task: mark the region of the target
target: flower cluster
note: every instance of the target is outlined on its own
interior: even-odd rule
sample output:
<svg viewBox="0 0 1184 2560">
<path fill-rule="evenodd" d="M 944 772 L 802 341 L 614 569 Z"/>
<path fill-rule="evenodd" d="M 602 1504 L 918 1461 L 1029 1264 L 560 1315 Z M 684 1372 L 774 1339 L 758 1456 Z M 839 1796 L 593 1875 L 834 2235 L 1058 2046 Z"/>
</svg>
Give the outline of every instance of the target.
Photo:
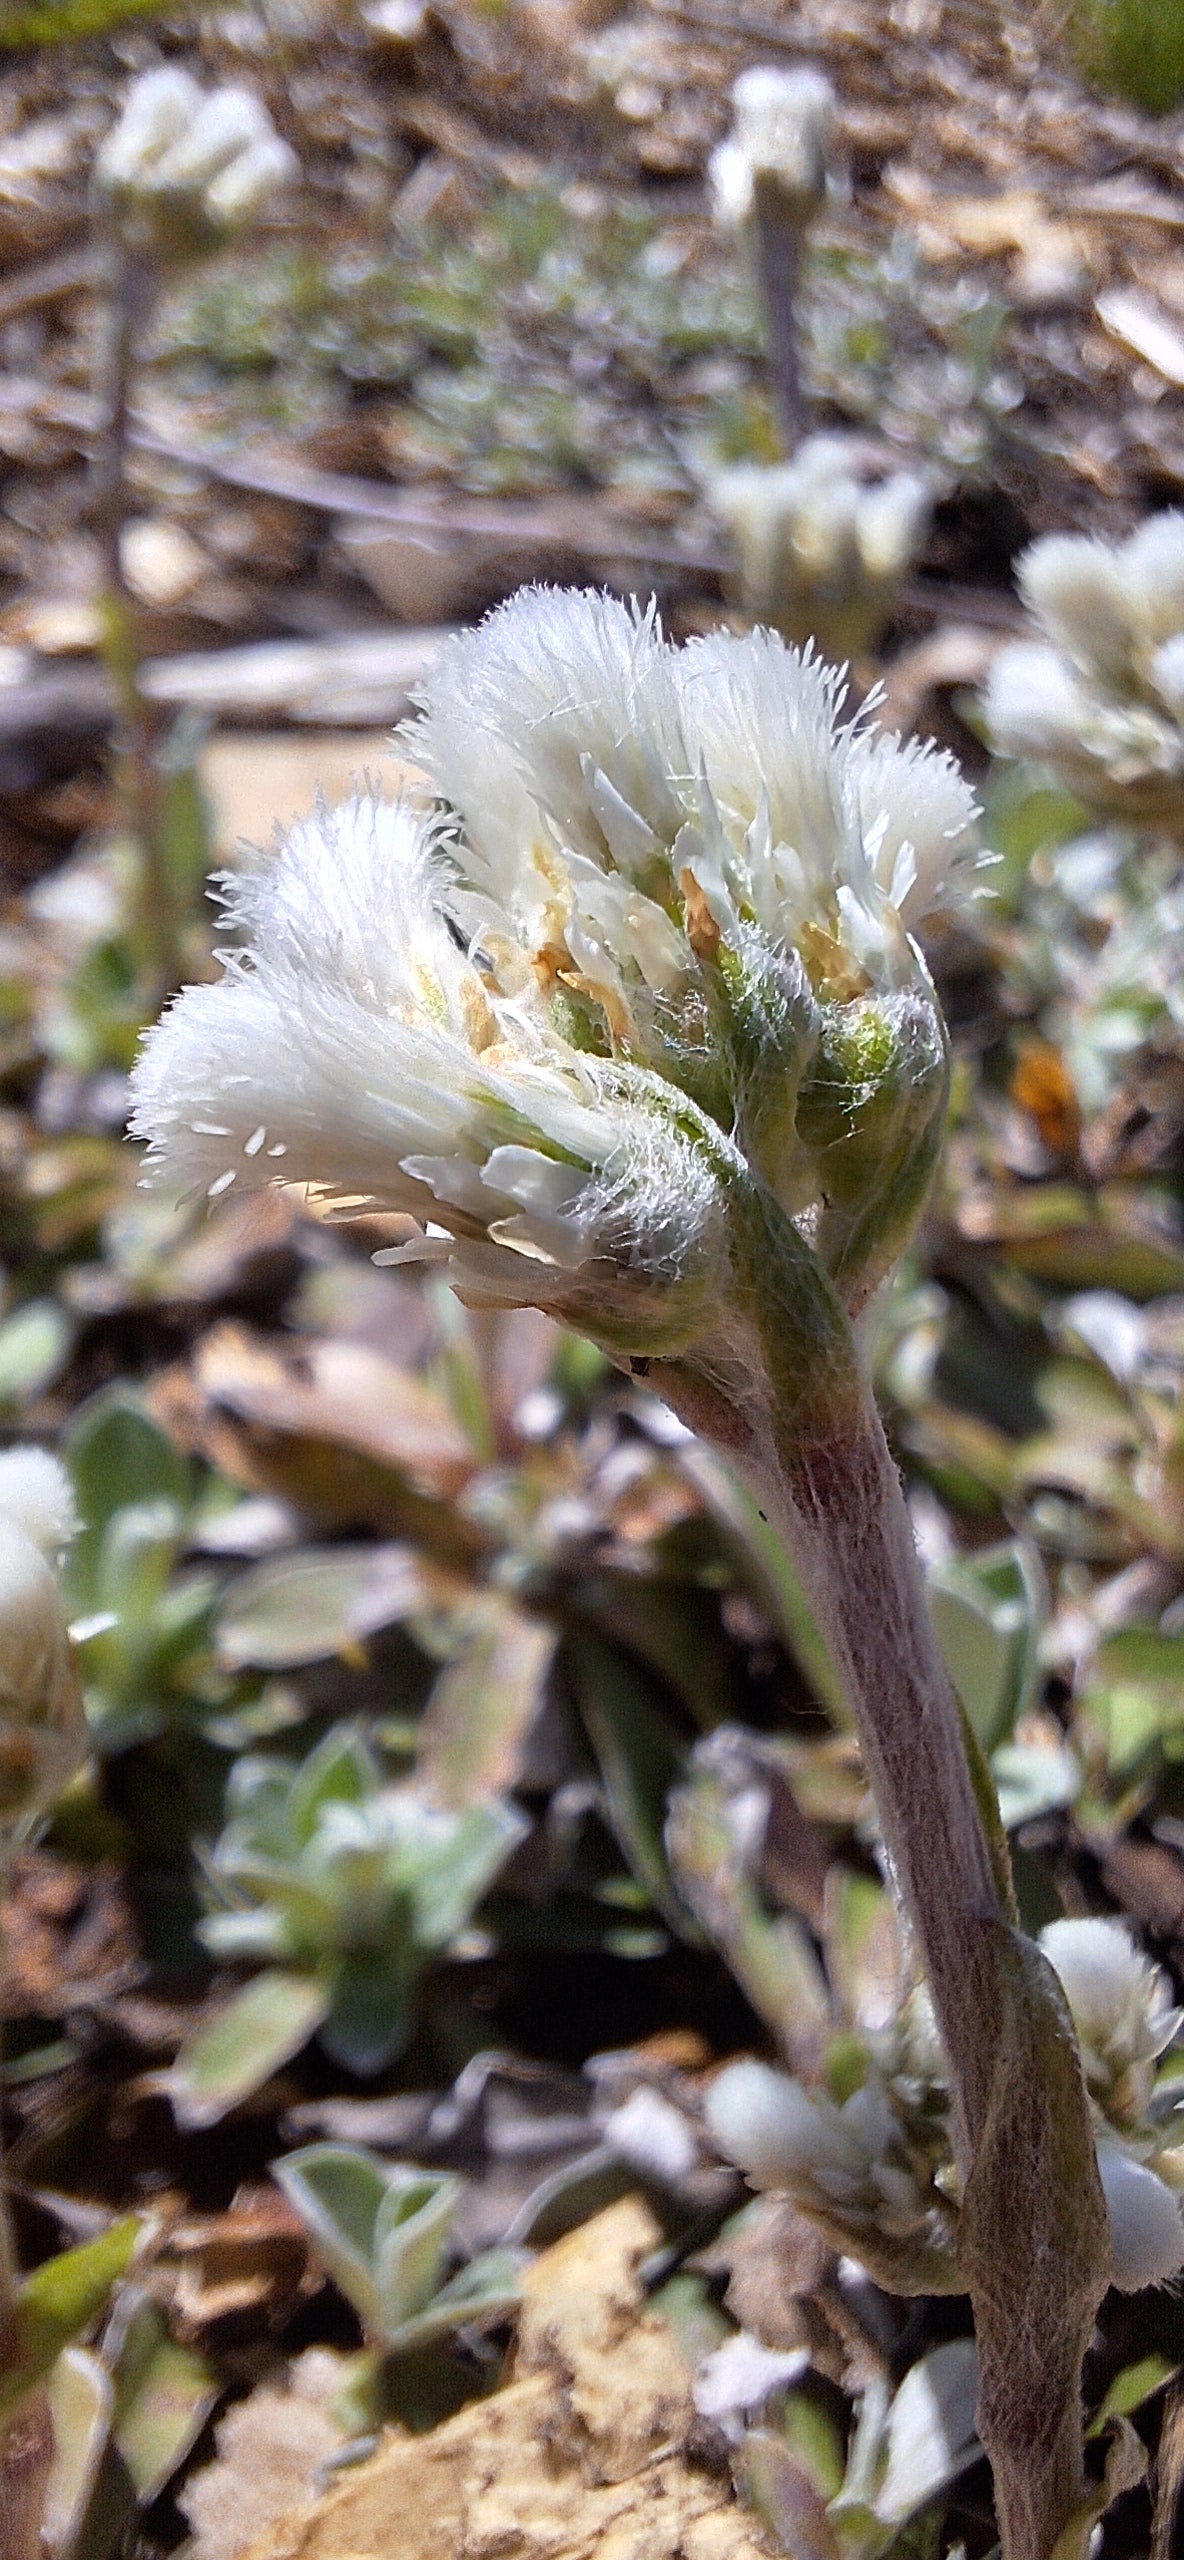
<svg viewBox="0 0 1184 2560">
<path fill-rule="evenodd" d="M 16 1447 L 0 1456 L 0 1853 L 25 1833 L 52 1804 L 85 1759 L 89 1745 L 85 1714 L 54 1565 L 77 1528 L 71 1486 L 63 1468 L 47 1453 L 35 1447 Z"/>
<path fill-rule="evenodd" d="M 711 154 L 709 179 L 716 218 L 725 228 L 739 227 L 750 219 L 761 186 L 773 188 L 784 206 L 803 228 L 822 202 L 826 186 L 828 149 L 835 104 L 833 89 L 823 74 L 808 67 L 791 69 L 757 65 L 741 74 L 733 86 L 734 123 L 726 140 Z"/>
<path fill-rule="evenodd" d="M 960 2290 L 954 2247 L 956 2212 L 933 2179 L 931 2164 L 909 2138 L 909 2130 L 882 2074 L 873 2065 L 862 2082 L 839 2102 L 822 2087 L 809 2087 L 755 2060 L 732 2065 L 713 2082 L 705 2106 L 707 2129 L 724 2156 L 739 2165 L 755 2188 L 785 2193 L 820 2225 L 836 2247 L 857 2257 L 888 2289 L 907 2293 Z"/>
<path fill-rule="evenodd" d="M 241 229 L 273 192 L 296 174 L 295 156 L 276 133 L 266 110 L 253 92 L 235 85 L 206 92 L 181 68 L 163 67 L 143 74 L 129 90 L 121 117 L 103 142 L 95 164 L 95 187 L 126 246 L 161 259 L 187 259 Z"/>
<path fill-rule="evenodd" d="M 945 1035 L 913 931 L 970 867 L 973 799 L 950 759 L 842 719 L 841 677 L 766 631 L 669 646 L 654 616 L 599 595 L 527 591 L 440 651 L 405 747 L 428 786 L 423 806 L 358 800 L 297 826 L 277 859 L 227 887 L 228 918 L 239 939 L 220 984 L 187 989 L 150 1037 L 136 1076 L 135 1133 L 152 1141 L 151 1172 L 210 1194 L 280 1180 L 418 1222 L 410 1250 L 440 1257 L 470 1299 L 541 1302 L 619 1351 L 681 1348 L 703 1332 L 727 1287 L 730 1184 L 755 1181 L 853 1290 L 874 1284 L 920 1204 L 945 1101 Z"/>
<path fill-rule="evenodd" d="M 1018 578 L 1026 602 L 1048 638 L 1007 646 L 996 656 L 987 686 L 986 715 L 992 742 L 1000 752 L 1042 760 L 1089 807 L 1184 834 L 1184 510 L 1153 516 L 1129 540 L 1115 547 L 1088 536 L 1052 536 L 1035 543 L 1021 558 Z"/>
<path fill-rule="evenodd" d="M 838 656 L 859 655 L 872 648 L 892 611 L 902 581 L 918 551 L 930 511 L 930 490 L 920 474 L 900 472 L 873 484 L 861 474 L 851 439 L 832 434 L 809 437 L 786 464 L 739 464 L 714 473 L 707 482 L 707 499 L 730 535 L 737 564 L 739 602 L 752 617 L 771 622 L 791 641 L 814 639 Z"/>
<path fill-rule="evenodd" d="M 723 2154 L 741 2167 L 756 2188 L 784 2191 L 840 2245 L 859 2257 L 891 2290 L 959 2290 L 956 2254 L 957 2199 L 945 2064 L 927 1992 L 923 1985 L 910 1994 L 893 2025 L 868 2040 L 865 2078 L 842 2100 L 753 2061 L 733 2065 L 714 2081 L 705 2104 L 708 2129 Z M 1169 2074 L 1157 2084 L 1156 2066 L 1182 2024 L 1161 1971 L 1142 1957 L 1120 1922 L 1084 1919 L 1057 1921 L 1042 1931 L 1040 1946 L 1059 1977 L 1077 2032 L 1094 2123 L 1099 2172 L 1111 2224 L 1112 2282 L 1128 2292 L 1171 2279 L 1184 2267 L 1184 2223 L 1175 2190 L 1184 2184 L 1184 2152 L 1164 2139 L 1176 2084 Z"/>
</svg>

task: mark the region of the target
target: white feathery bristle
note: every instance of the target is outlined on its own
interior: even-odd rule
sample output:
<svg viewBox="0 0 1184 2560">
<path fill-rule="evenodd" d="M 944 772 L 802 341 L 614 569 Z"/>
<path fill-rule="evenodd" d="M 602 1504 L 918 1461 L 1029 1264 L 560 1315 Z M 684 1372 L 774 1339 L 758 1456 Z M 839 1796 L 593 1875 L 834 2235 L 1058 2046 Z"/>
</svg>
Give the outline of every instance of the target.
<svg viewBox="0 0 1184 2560">
<path fill-rule="evenodd" d="M 105 138 L 96 157 L 94 175 L 101 192 L 113 193 L 153 183 L 157 168 L 166 153 L 184 137 L 200 112 L 203 94 L 197 82 L 182 69 L 166 65 L 142 74 L 128 89 L 121 114 Z"/>
<path fill-rule="evenodd" d="M 933 1007 L 909 931 L 967 869 L 973 800 L 947 757 L 842 721 L 842 674 L 765 631 L 671 647 L 655 616 L 598 594 L 526 590 L 440 651 L 404 745 L 436 805 L 354 800 L 301 821 L 276 855 L 226 887 L 230 949 L 220 982 L 186 989 L 148 1037 L 135 1072 L 133 1133 L 149 1142 L 147 1175 L 220 1197 L 275 1182 L 308 1186 L 339 1207 L 405 1213 L 433 1233 L 420 1245 L 480 1302 L 545 1303 L 603 1336 L 640 1322 L 635 1349 L 681 1346 L 695 1306 L 700 1320 L 727 1262 L 723 1158 L 757 1166 L 793 1215 L 815 1197 L 815 1176 L 783 1103 L 819 1035 L 806 955 L 820 948 L 827 987 Z M 733 1006 L 747 1006 L 745 1065 L 734 1066 L 727 1021 Z"/>
</svg>

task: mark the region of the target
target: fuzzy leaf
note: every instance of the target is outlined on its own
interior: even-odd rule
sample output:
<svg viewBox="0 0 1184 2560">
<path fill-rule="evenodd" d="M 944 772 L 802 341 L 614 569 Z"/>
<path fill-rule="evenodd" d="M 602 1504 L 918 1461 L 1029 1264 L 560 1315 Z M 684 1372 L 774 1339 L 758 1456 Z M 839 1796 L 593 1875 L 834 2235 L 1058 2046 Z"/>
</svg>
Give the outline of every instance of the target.
<svg viewBox="0 0 1184 2560">
<path fill-rule="evenodd" d="M 57 2358 L 46 2380 L 54 2434 L 54 2456 L 45 2498 L 42 2532 L 47 2560 L 64 2560 L 73 2551 L 107 2443 L 113 2403 L 112 2381 L 95 2353 L 79 2348 L 66 2348 Z"/>
<path fill-rule="evenodd" d="M 206 2130 L 250 2096 L 312 2038 L 328 2014 L 331 1994 L 325 1982 L 314 1976 L 274 1969 L 258 1975 L 183 2047 L 163 2081 L 182 2131 Z"/>
<path fill-rule="evenodd" d="M 116 2222 L 97 2238 L 47 2260 L 23 2279 L 18 2291 L 15 2318 L 15 2337 L 10 2343 L 0 2381 L 0 2423 L 10 2413 L 27 2391 L 47 2374 L 60 2352 L 80 2335 L 104 2307 L 112 2288 L 129 2265 L 145 2225 L 134 2215 Z"/>
</svg>

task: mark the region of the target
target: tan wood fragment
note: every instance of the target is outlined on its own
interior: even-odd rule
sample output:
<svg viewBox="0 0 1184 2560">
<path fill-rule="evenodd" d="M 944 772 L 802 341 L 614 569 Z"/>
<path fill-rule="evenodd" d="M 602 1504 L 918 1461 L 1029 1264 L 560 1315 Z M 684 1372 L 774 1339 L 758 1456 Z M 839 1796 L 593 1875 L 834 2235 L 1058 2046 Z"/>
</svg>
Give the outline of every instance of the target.
<svg viewBox="0 0 1184 2560">
<path fill-rule="evenodd" d="M 694 2458 L 694 2416 L 688 2371 L 666 2323 L 642 2304 L 635 2269 L 660 2236 L 647 2206 L 630 2197 L 550 2248 L 528 2273 L 513 2380 L 422 2438 L 393 2437 L 309 2510 L 284 2521 L 253 2546 L 244 2560 L 520 2560 L 682 2560 L 765 2560 L 767 2548 L 754 2522 L 736 2502 L 728 2477 Z"/>
</svg>

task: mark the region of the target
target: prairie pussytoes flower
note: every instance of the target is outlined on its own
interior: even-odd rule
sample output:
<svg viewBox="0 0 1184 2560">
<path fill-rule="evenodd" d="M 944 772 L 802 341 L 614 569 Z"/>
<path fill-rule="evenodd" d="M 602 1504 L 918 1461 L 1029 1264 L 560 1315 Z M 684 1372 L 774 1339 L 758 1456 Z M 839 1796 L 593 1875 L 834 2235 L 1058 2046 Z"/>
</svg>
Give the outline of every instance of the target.
<svg viewBox="0 0 1184 2560">
<path fill-rule="evenodd" d="M 229 921 L 241 940 L 220 984 L 187 990 L 150 1037 L 136 1076 L 135 1133 L 152 1141 L 149 1173 L 217 1195 L 277 1180 L 307 1184 L 339 1202 L 408 1213 L 468 1297 L 544 1304 L 617 1350 L 645 1353 L 684 1347 L 710 1331 L 729 1287 L 731 1186 L 754 1179 L 855 1291 L 874 1284 L 930 1163 L 945 1097 L 945 1036 L 912 929 L 968 868 L 972 800 L 950 760 L 843 721 L 840 677 L 766 632 L 669 647 L 654 617 L 593 594 L 527 591 L 439 653 L 406 748 L 437 796 L 432 809 L 357 800 L 297 826 L 276 860 L 226 888 Z"/>
<path fill-rule="evenodd" d="M 896 2291 L 958 2290 L 952 2247 L 953 2212 L 932 2184 L 928 2157 L 914 2151 L 882 2079 L 875 2071 L 843 2103 L 755 2060 L 730 2065 L 712 2084 L 705 2103 L 706 2128 L 724 2156 L 739 2166 L 756 2189 L 785 2193 L 841 2246 L 846 2246 Z"/>
<path fill-rule="evenodd" d="M 0 1858 L 47 1811 L 88 1754 L 88 1732 L 55 1567 L 76 1526 L 72 1492 L 63 1467 L 39 1448 L 17 1447 L 0 1456 Z"/>
<path fill-rule="evenodd" d="M 1120 2128 L 1136 2127 L 1144 2115 L 1154 2087 L 1157 2063 L 1176 2037 L 1184 2018 L 1184 2011 L 1173 2005 L 1170 1985 L 1165 1972 L 1142 1955 L 1124 1924 L 1099 1917 L 1055 1921 L 1041 1932 L 1040 1945 L 1060 1978 L 1079 2040 L 1087 2086 L 1099 2109 Z"/>
<path fill-rule="evenodd" d="M 851 440 L 835 434 L 807 438 L 788 463 L 735 465 L 707 476 L 704 493 L 731 538 L 736 561 L 738 598 L 749 615 L 772 623 L 791 641 L 812 638 L 837 655 L 858 655 L 873 646 L 892 610 L 902 581 L 916 555 L 930 511 L 930 490 L 920 474 L 899 473 L 872 484 L 858 468 Z"/>
<path fill-rule="evenodd" d="M 807 67 L 788 69 L 756 65 L 740 75 L 733 86 L 733 126 L 726 140 L 711 154 L 709 178 L 716 217 L 724 226 L 737 226 L 752 217 L 755 195 L 762 182 L 774 187 L 803 225 L 818 207 L 825 192 L 828 148 L 835 104 L 833 88 L 822 73 Z"/>
<path fill-rule="evenodd" d="M 999 652 L 991 669 L 984 703 L 992 742 L 1001 753 L 1031 757 L 1049 765 L 1072 793 L 1103 811 L 1184 834 L 1184 510 L 1153 516 L 1127 541 L 1115 547 L 1088 536 L 1050 536 L 1032 545 L 1019 562 L 1020 589 L 1047 640 L 1015 643 Z"/>
<path fill-rule="evenodd" d="M 163 259 L 191 257 L 241 228 L 296 171 L 295 157 L 276 132 L 261 101 L 250 90 L 231 85 L 206 93 L 183 69 L 166 66 L 144 74 L 129 89 L 121 117 L 102 144 L 95 165 L 95 187 L 125 245 Z"/>
</svg>

